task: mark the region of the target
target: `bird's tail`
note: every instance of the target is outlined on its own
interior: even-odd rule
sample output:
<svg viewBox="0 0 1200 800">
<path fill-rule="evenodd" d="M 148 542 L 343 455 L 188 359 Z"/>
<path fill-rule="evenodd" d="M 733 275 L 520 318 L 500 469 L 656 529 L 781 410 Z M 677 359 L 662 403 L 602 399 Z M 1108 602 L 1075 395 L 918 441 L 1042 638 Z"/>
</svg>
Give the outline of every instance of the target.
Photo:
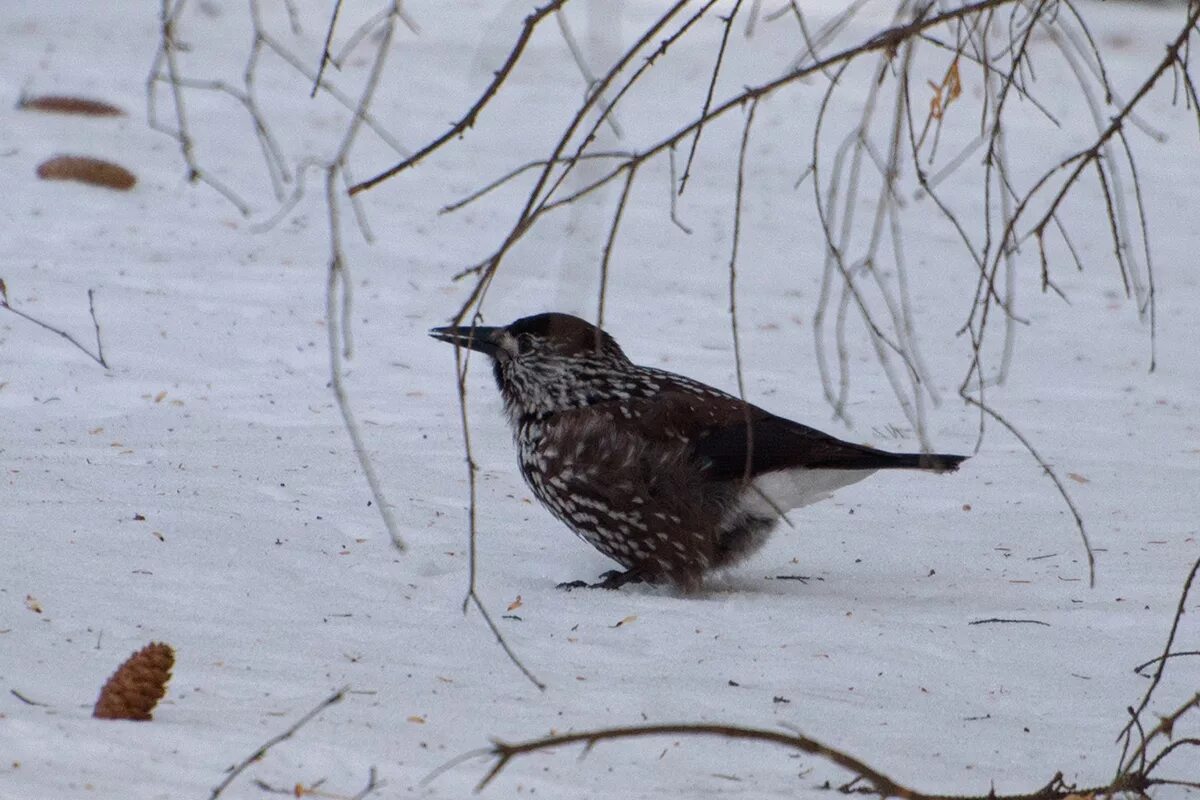
<svg viewBox="0 0 1200 800">
<path fill-rule="evenodd" d="M 948 454 L 910 453 L 900 453 L 896 454 L 889 454 L 893 457 L 882 467 L 887 468 L 906 468 L 926 470 L 940 473 L 956 471 L 962 461 L 966 460 L 968 456 Z"/>
</svg>

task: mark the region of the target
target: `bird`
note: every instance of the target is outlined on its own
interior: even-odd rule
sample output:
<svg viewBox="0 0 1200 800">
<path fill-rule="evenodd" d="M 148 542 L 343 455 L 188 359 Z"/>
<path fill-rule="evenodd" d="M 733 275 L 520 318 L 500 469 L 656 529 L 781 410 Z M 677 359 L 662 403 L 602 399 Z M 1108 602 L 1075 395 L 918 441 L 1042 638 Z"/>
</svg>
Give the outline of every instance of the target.
<svg viewBox="0 0 1200 800">
<path fill-rule="evenodd" d="M 611 335 L 577 316 L 552 312 L 523 317 L 505 326 L 470 325 L 432 328 L 430 337 L 488 356 L 516 444 L 520 471 L 533 494 L 557 519 L 622 568 L 605 572 L 597 582 L 569 581 L 558 586 L 615 589 L 630 583 L 669 584 L 687 593 L 698 590 L 707 574 L 738 564 L 762 547 L 787 511 L 817 502 L 881 469 L 911 469 L 945 473 L 955 471 L 966 456 L 924 453 L 893 453 L 850 442 L 771 413 L 724 391 L 678 374 L 633 363 Z"/>
</svg>

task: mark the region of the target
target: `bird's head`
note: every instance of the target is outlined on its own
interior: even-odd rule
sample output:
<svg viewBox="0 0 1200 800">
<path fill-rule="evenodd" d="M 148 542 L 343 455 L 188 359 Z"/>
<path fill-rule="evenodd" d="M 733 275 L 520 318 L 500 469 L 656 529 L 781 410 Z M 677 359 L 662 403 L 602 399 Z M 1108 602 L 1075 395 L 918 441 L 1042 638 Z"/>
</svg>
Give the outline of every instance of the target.
<svg viewBox="0 0 1200 800">
<path fill-rule="evenodd" d="M 510 418 L 515 422 L 526 416 L 537 416 L 617 398 L 622 390 L 620 379 L 632 366 L 614 339 L 596 326 L 574 316 L 558 313 L 544 313 L 519 319 L 506 326 L 467 326 L 434 328 L 429 332 L 433 338 L 482 353 L 492 358 L 495 376 Z"/>
</svg>

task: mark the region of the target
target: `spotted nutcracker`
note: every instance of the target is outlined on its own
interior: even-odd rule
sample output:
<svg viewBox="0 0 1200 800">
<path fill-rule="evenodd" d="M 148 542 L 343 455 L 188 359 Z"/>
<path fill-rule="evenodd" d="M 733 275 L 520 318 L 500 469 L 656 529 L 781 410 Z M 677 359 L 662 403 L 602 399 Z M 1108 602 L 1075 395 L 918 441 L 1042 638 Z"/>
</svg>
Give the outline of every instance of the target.
<svg viewBox="0 0 1200 800">
<path fill-rule="evenodd" d="M 578 317 L 544 312 L 501 327 L 441 327 L 429 332 L 434 338 L 489 355 L 518 450 L 519 469 L 536 497 L 570 529 L 625 569 L 606 572 L 595 585 L 577 581 L 560 585 L 566 588 L 585 586 L 615 589 L 629 582 L 672 583 L 688 591 L 698 588 L 705 573 L 735 564 L 761 548 L 785 511 L 814 503 L 880 469 L 907 468 L 938 472 L 955 471 L 965 455 L 892 453 L 845 441 L 773 414 L 705 384 L 665 371 L 633 364 L 610 335 Z"/>
</svg>

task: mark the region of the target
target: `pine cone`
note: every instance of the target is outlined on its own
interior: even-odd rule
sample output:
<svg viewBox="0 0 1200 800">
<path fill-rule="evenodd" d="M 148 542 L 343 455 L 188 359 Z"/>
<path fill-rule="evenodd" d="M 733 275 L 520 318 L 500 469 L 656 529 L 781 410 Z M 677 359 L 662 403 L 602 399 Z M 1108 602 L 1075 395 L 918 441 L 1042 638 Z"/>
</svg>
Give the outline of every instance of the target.
<svg viewBox="0 0 1200 800">
<path fill-rule="evenodd" d="M 152 720 L 151 713 L 158 701 L 164 696 L 174 662 L 174 651 L 168 644 L 155 642 L 148 645 L 130 656 L 105 683 L 93 710 L 93 717 L 107 719 Z"/>
</svg>

